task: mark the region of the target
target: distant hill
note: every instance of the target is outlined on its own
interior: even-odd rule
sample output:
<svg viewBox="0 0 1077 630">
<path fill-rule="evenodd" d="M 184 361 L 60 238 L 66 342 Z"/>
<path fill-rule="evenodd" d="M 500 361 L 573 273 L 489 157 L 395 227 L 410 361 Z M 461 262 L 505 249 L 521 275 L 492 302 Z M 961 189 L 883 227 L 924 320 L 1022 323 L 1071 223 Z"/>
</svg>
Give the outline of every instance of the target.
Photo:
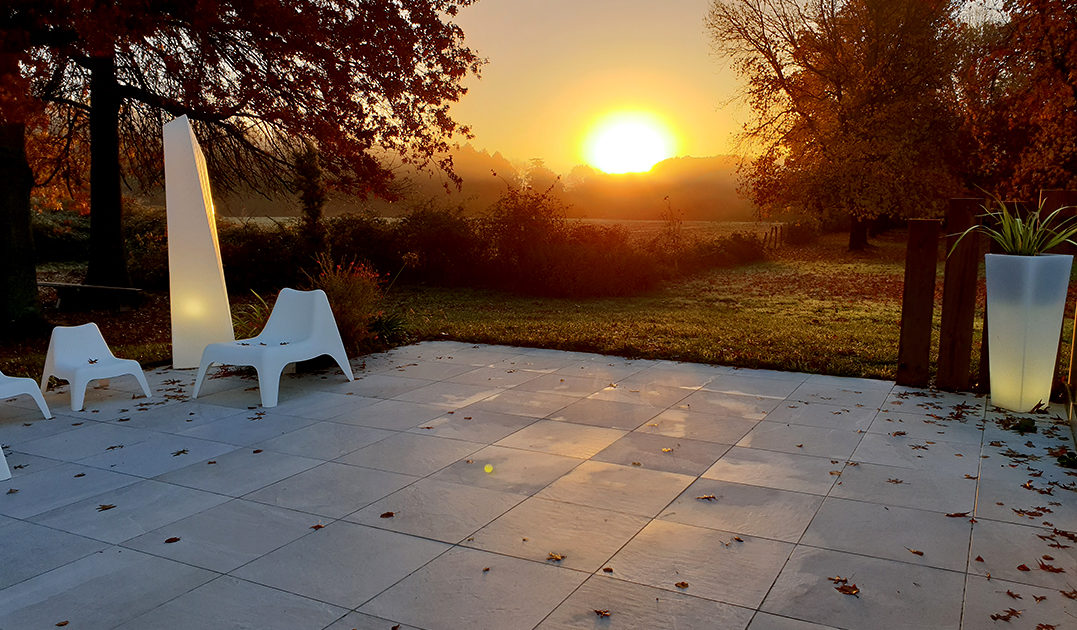
<svg viewBox="0 0 1077 630">
<path fill-rule="evenodd" d="M 325 212 L 331 216 L 351 211 L 366 210 L 385 216 L 399 216 L 420 205 L 461 208 L 468 215 L 482 215 L 502 195 L 508 185 L 531 184 L 543 190 L 551 185 L 568 207 L 570 216 L 603 219 L 658 219 L 669 207 L 685 220 L 749 220 L 755 217 L 753 206 L 736 194 L 738 158 L 734 156 L 692 157 L 670 158 L 659 163 L 648 173 L 612 175 L 581 164 L 557 180 L 557 175 L 536 159 L 526 163 L 514 163 L 498 152 L 491 153 L 466 145 L 453 151 L 454 172 L 463 180 L 459 190 L 443 173 L 419 171 L 406 165 L 397 169 L 397 180 L 405 193 L 404 199 L 394 203 L 377 200 L 364 201 L 340 195 L 331 196 Z M 217 199 L 218 212 L 226 216 L 295 216 L 300 213 L 297 199 L 267 198 L 254 194 L 230 194 Z"/>
</svg>

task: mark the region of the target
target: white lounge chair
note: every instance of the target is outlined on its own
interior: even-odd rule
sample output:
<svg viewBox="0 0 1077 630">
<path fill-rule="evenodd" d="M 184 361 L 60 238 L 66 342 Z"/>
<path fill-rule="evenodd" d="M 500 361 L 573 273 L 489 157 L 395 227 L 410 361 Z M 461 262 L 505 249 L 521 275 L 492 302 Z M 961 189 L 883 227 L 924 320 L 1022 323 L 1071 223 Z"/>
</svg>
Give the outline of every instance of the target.
<svg viewBox="0 0 1077 630">
<path fill-rule="evenodd" d="M 46 419 L 53 417 L 39 389 L 38 383 L 31 378 L 6 376 L 0 371 L 0 400 L 10 398 L 21 395 L 28 395 L 32 397 L 43 415 Z"/>
<path fill-rule="evenodd" d="M 253 366 L 257 372 L 262 407 L 276 407 L 278 401 L 280 376 L 288 364 L 327 355 L 333 358 L 350 381 L 354 378 L 336 322 L 326 295 L 323 290 L 301 291 L 285 288 L 279 294 L 263 331 L 253 338 L 231 342 L 209 344 L 203 351 L 191 398 L 196 398 L 209 366 L 214 363 L 233 365 Z"/>
<path fill-rule="evenodd" d="M 80 412 L 83 408 L 86 389 L 90 381 L 116 377 L 129 374 L 137 379 L 147 398 L 151 397 L 151 391 L 138 361 L 114 357 L 96 324 L 88 323 L 78 326 L 67 327 L 58 326 L 53 329 L 46 357 L 41 383 L 41 393 L 47 392 L 50 375 L 69 381 L 72 409 Z"/>
</svg>

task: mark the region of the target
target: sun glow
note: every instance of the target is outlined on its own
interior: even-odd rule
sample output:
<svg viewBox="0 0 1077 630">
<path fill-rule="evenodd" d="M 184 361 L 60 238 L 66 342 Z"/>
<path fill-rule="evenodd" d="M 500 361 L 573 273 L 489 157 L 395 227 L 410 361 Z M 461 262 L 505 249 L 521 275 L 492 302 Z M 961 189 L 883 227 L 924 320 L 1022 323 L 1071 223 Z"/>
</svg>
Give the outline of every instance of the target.
<svg viewBox="0 0 1077 630">
<path fill-rule="evenodd" d="M 604 117 L 595 124 L 584 143 L 584 155 L 587 162 L 605 172 L 613 174 L 649 171 L 657 162 L 675 155 L 676 147 L 674 135 L 660 118 L 647 112 L 617 112 Z"/>
</svg>

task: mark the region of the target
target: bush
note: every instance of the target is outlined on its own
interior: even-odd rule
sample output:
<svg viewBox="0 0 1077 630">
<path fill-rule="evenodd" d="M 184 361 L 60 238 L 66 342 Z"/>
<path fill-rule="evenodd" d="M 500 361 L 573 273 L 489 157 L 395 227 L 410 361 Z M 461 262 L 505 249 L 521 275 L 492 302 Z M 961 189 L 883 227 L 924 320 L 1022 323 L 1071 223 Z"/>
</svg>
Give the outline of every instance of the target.
<svg viewBox="0 0 1077 630">
<path fill-rule="evenodd" d="M 378 340 L 371 328 L 373 323 L 381 314 L 382 292 L 378 282 L 379 276 L 368 264 L 360 263 L 334 264 L 329 255 L 321 254 L 317 260 L 319 272 L 310 278 L 313 287 L 325 291 L 334 314 L 345 348 L 354 354 L 375 348 Z"/>
<path fill-rule="evenodd" d="M 167 217 L 163 208 L 147 206 L 136 199 L 124 199 L 124 234 L 130 279 L 134 286 L 146 289 L 162 289 L 168 287 L 169 275 L 167 241 Z"/>
<path fill-rule="evenodd" d="M 818 240 L 820 233 L 820 227 L 817 221 L 809 218 L 798 217 L 789 220 L 783 225 L 784 243 L 797 246 L 812 244 Z"/>
<path fill-rule="evenodd" d="M 475 283 L 484 254 L 485 246 L 480 237 L 475 220 L 464 217 L 460 209 L 440 209 L 428 204 L 414 209 L 397 224 L 394 234 L 401 267 L 406 265 L 405 278 L 447 285 L 460 285 Z"/>
<path fill-rule="evenodd" d="M 299 233 L 294 224 L 281 223 L 265 226 L 249 221 L 241 223 L 220 222 L 218 226 L 218 237 L 227 287 L 230 292 L 243 293 L 250 291 L 275 291 L 287 286 L 295 287 L 303 276 L 303 268 L 312 268 L 311 263 L 303 254 Z"/>
<path fill-rule="evenodd" d="M 48 262 L 82 260 L 88 259 L 90 222 L 89 216 L 68 210 L 34 212 L 32 219 L 32 228 L 36 258 L 38 262 Z"/>
<path fill-rule="evenodd" d="M 326 249 L 335 259 L 344 260 L 365 261 L 383 273 L 399 270 L 400 266 L 400 256 L 395 233 L 392 225 L 384 219 L 368 214 L 349 213 L 334 217 L 324 221 L 326 232 Z"/>
</svg>

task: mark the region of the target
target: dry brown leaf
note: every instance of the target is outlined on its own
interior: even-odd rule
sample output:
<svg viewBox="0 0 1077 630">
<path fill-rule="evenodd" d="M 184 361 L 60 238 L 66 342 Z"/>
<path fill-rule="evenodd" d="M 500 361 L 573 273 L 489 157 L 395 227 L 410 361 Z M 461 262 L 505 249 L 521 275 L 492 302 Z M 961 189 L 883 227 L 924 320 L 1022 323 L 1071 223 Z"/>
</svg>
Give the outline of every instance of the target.
<svg viewBox="0 0 1077 630">
<path fill-rule="evenodd" d="M 484 567 L 482 570 L 483 573 L 486 573 L 490 571 L 490 567 Z"/>
<path fill-rule="evenodd" d="M 19 489 L 15 488 L 9 488 L 6 494 L 11 495 L 11 494 L 15 494 L 19 492 Z"/>
<path fill-rule="evenodd" d="M 978 475 L 974 476 L 973 475 L 965 474 L 964 477 L 965 479 L 974 480 L 978 479 Z"/>
<path fill-rule="evenodd" d="M 1031 571 L 1031 570 L 1027 565 L 1023 564 L 1022 564 L 1015 568 L 1017 568 L 1017 570 L 1025 572 Z"/>
<path fill-rule="evenodd" d="M 640 466 L 642 465 L 641 462 L 633 461 L 635 462 L 631 462 L 631 465 L 634 466 Z"/>
<path fill-rule="evenodd" d="M 553 552 L 549 552 L 547 557 L 547 561 L 559 562 L 563 560 L 567 556 Z"/>
<path fill-rule="evenodd" d="M 667 447 L 664 447 L 660 450 L 665 453 L 669 453 L 673 451 L 675 449 Z"/>
<path fill-rule="evenodd" d="M 913 549 L 906 547 L 907 550 L 911 553 L 918 556 L 923 556 L 924 552 L 922 551 Z"/>
<path fill-rule="evenodd" d="M 325 527 L 324 525 L 320 524 L 316 524 L 311 526 L 310 525 L 310 529 L 317 531 Z"/>
<path fill-rule="evenodd" d="M 254 454 L 259 454 L 263 452 L 263 450 L 261 449 L 256 449 L 251 452 Z"/>
<path fill-rule="evenodd" d="M 975 559 L 976 562 L 984 562 L 984 559 L 981 557 L 983 556 L 977 556 Z"/>
<path fill-rule="evenodd" d="M 605 618 L 610 617 L 611 613 L 608 609 L 593 609 L 596 615 L 601 618 Z"/>
<path fill-rule="evenodd" d="M 1045 596 L 1038 596 L 1034 595 L 1033 598 L 1037 604 L 1043 601 L 1048 598 Z"/>
<path fill-rule="evenodd" d="M 743 542 L 743 539 L 738 536 L 734 536 L 733 539 L 734 540 L 738 542 Z"/>
<path fill-rule="evenodd" d="M 969 514 L 969 512 L 957 512 L 953 513 L 947 513 L 946 516 L 949 517 L 954 518 L 967 517 Z"/>
<path fill-rule="evenodd" d="M 834 577 L 828 577 L 827 579 L 831 581 L 836 584 L 845 584 L 849 581 L 847 580 L 849 579 L 836 576 Z"/>
<path fill-rule="evenodd" d="M 175 543 L 180 541 L 182 539 L 179 537 L 170 537 L 165 540 L 164 543 L 169 544 Z"/>
<path fill-rule="evenodd" d="M 1035 630 L 1056 630 L 1056 626 L 1053 624 L 1040 623 L 1036 626 Z"/>
<path fill-rule="evenodd" d="M 1009 596 L 1014 599 L 1022 599 L 1022 596 L 1010 590 L 1007 590 L 1006 593 Z"/>
<path fill-rule="evenodd" d="M 835 471 L 829 471 L 830 476 L 841 476 L 842 472 L 843 471 L 837 470 L 833 470 Z"/>
<path fill-rule="evenodd" d="M 96 508 L 99 512 L 108 510 L 112 509 L 116 507 L 116 505 L 112 504 L 101 504 Z"/>
<path fill-rule="evenodd" d="M 207 464 L 212 465 L 217 464 L 216 460 L 211 460 L 207 462 Z"/>
<path fill-rule="evenodd" d="M 894 437 L 903 436 L 907 434 L 905 431 L 896 431 L 890 434 L 890 435 Z"/>
<path fill-rule="evenodd" d="M 710 501 L 716 501 L 717 499 L 716 495 L 710 494 L 706 495 L 697 496 L 696 498 L 697 500 Z"/>
<path fill-rule="evenodd" d="M 887 483 L 895 484 L 900 484 L 904 483 L 903 480 L 896 478 L 888 478 Z"/>
<path fill-rule="evenodd" d="M 689 583 L 685 581 L 680 581 L 682 582 L 677 582 L 675 585 L 676 587 L 681 589 L 685 589 L 689 587 Z"/>
<path fill-rule="evenodd" d="M 843 584 L 834 588 L 838 591 L 843 594 L 850 595 L 858 597 L 860 590 L 855 584 Z"/>
<path fill-rule="evenodd" d="M 67 619 L 63 621 L 58 622 L 54 625 L 57 627 L 63 627 L 68 625 L 69 621 Z"/>
<path fill-rule="evenodd" d="M 601 570 L 606 573 L 611 573 L 614 571 L 613 568 L 609 567 L 605 567 Z"/>
<path fill-rule="evenodd" d="M 1060 593 L 1067 598 L 1077 600 L 1077 589 L 1073 589 L 1069 591 L 1065 591 L 1059 590 Z"/>
<path fill-rule="evenodd" d="M 1060 573 L 1065 572 L 1065 569 L 1061 567 L 1058 567 L 1048 564 L 1041 560 L 1039 563 L 1039 569 L 1052 573 Z"/>
<path fill-rule="evenodd" d="M 395 516 L 395 512 L 389 511 L 385 512 L 380 515 L 380 518 L 392 518 Z"/>
<path fill-rule="evenodd" d="M 1000 613 L 990 615 L 990 618 L 995 621 L 999 620 L 1009 622 L 1012 618 L 1016 617 L 1020 617 L 1023 611 L 1021 611 L 1011 608 L 1010 608 Z"/>
</svg>

